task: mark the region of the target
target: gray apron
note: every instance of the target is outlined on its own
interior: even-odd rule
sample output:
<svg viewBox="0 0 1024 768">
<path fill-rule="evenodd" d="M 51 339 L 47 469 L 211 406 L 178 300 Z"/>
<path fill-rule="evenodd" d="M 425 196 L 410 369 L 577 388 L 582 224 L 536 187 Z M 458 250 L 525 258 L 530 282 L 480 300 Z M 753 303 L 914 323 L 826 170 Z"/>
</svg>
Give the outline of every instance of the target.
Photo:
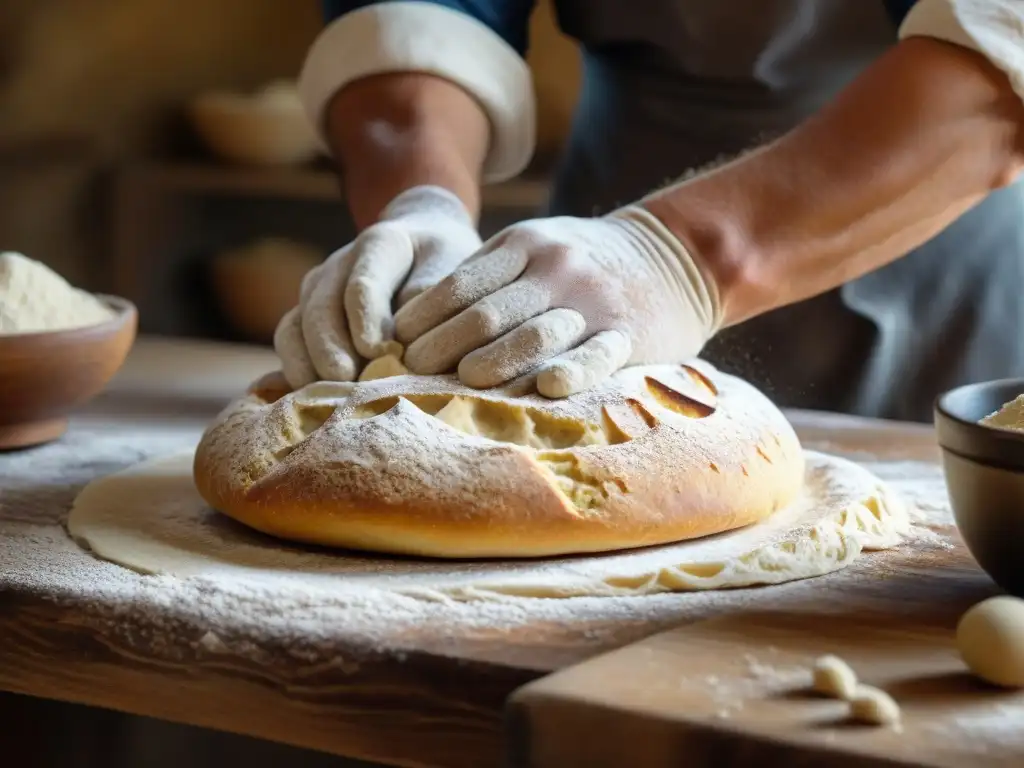
<svg viewBox="0 0 1024 768">
<path fill-rule="evenodd" d="M 635 199 L 695 168 L 722 159 L 783 133 L 821 107 L 896 40 L 897 23 L 881 0 L 678 0 L 632 3 L 615 0 L 556 0 L 560 26 L 584 47 L 584 81 L 570 142 L 560 167 L 550 208 L 552 214 L 595 215 Z M 768 313 L 720 333 L 703 354 L 724 369 L 751 380 L 784 406 L 814 408 L 888 418 L 931 421 L 932 400 L 941 391 L 966 382 L 1024 374 L 1024 347 L 1018 336 L 1024 322 L 1024 183 L 991 195 L 932 240 L 892 264 L 824 295 Z"/>
</svg>

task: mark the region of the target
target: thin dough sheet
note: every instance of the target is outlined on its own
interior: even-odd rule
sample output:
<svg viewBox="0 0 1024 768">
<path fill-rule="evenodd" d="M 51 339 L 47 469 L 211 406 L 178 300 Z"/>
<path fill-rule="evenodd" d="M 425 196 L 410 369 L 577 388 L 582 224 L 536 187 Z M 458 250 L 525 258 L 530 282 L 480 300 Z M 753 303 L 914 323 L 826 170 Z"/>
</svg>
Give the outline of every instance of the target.
<svg viewBox="0 0 1024 768">
<path fill-rule="evenodd" d="M 428 599 L 474 600 L 513 596 L 543 598 L 632 595 L 768 585 L 822 575 L 846 567 L 865 551 L 891 548 L 898 545 L 911 528 L 907 504 L 870 471 L 846 459 L 808 451 L 805 489 L 799 500 L 762 523 L 727 533 L 672 545 L 595 556 L 515 561 L 437 561 L 398 558 L 291 545 L 253 531 L 206 506 L 192 481 L 192 450 L 143 463 L 88 484 L 76 499 L 67 524 L 72 537 L 96 555 L 142 573 L 281 586 L 283 581 L 341 592 L 381 590 Z"/>
</svg>

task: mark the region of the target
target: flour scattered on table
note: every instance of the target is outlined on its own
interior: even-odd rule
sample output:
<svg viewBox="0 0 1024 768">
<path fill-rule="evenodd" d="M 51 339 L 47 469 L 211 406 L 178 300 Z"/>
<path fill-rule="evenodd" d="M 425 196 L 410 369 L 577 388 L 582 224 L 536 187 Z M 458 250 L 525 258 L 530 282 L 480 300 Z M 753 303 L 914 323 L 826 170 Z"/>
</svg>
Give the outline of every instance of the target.
<svg viewBox="0 0 1024 768">
<path fill-rule="evenodd" d="M 485 660 L 543 646 L 548 661 L 577 662 L 583 654 L 602 652 L 681 624 L 759 606 L 768 596 L 777 609 L 802 606 L 838 581 L 874 580 L 880 568 L 892 579 L 910 578 L 900 566 L 906 549 L 927 550 L 943 545 L 953 528 L 940 468 L 933 463 L 901 463 L 897 474 L 887 473 L 887 463 L 865 464 L 923 512 L 898 549 L 873 554 L 841 573 L 763 588 L 631 596 L 548 600 L 509 597 L 488 601 L 424 600 L 383 591 L 342 593 L 309 587 L 300 583 L 226 581 L 142 575 L 93 557 L 70 539 L 62 524 L 73 500 L 86 483 L 154 456 L 163 456 L 194 447 L 200 430 L 137 420 L 104 426 L 75 423 L 63 440 L 36 449 L 6 456 L 0 464 L 0 592 L 37 593 L 56 604 L 70 606 L 79 625 L 137 652 L 173 662 L 217 657 L 198 641 L 211 631 L 233 655 L 261 664 L 292 663 L 299 659 L 326 674 L 346 675 L 358 669 L 362 661 L 414 649 Z"/>
<path fill-rule="evenodd" d="M 1018 696 L 1010 700 L 993 702 L 989 699 L 981 699 L 975 702 L 965 701 L 960 708 L 961 712 L 953 716 L 937 718 L 926 725 L 928 736 L 940 743 L 954 744 L 963 749 L 967 749 L 979 754 L 1000 753 L 1020 754 L 1024 749 L 1024 702 Z"/>
<path fill-rule="evenodd" d="M 207 632 L 199 639 L 198 643 L 203 649 L 212 653 L 224 653 L 230 650 L 214 632 Z"/>
<path fill-rule="evenodd" d="M 740 660 L 738 673 L 724 679 L 716 675 L 709 676 L 704 679 L 709 688 L 716 711 L 715 717 L 726 720 L 744 710 L 746 702 L 756 699 L 765 699 L 789 691 L 804 689 L 811 684 L 811 673 L 805 666 L 791 664 L 776 664 L 747 653 Z"/>
<path fill-rule="evenodd" d="M 850 566 L 863 552 L 898 546 L 910 527 L 904 500 L 864 469 L 847 461 L 807 451 L 806 487 L 797 501 L 761 523 L 723 534 L 657 547 L 582 557 L 488 561 L 423 560 L 302 547 L 256 533 L 209 508 L 196 491 L 192 477 L 193 452 L 189 450 L 160 460 L 143 463 L 88 485 L 76 499 L 68 523 L 70 533 L 99 556 L 146 573 L 341 593 L 382 590 L 427 600 L 491 600 L 506 596 L 561 599 L 585 596 L 610 597 L 773 584 L 819 576 Z"/>
</svg>

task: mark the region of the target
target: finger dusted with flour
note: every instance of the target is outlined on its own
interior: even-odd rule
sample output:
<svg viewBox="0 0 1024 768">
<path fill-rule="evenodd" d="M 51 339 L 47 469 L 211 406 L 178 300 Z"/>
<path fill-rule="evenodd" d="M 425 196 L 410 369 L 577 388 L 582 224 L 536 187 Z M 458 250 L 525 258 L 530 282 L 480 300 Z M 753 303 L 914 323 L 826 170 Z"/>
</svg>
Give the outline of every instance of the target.
<svg viewBox="0 0 1024 768">
<path fill-rule="evenodd" d="M 579 346 L 555 358 L 538 373 L 537 388 L 542 395 L 553 398 L 565 397 L 585 390 L 598 384 L 627 363 L 631 355 L 632 345 L 629 336 L 616 330 L 600 332 Z"/>
<path fill-rule="evenodd" d="M 292 387 L 297 389 L 318 380 L 319 375 L 307 351 L 303 336 L 301 307 L 296 306 L 285 314 L 279 322 L 274 335 L 273 342 L 275 351 L 281 361 L 282 373 Z"/>
<path fill-rule="evenodd" d="M 498 386 L 536 367 L 544 371 L 537 384 L 547 397 L 565 397 L 599 384 L 623 366 L 681 362 L 699 354 L 706 342 L 722 325 L 718 290 L 687 248 L 657 218 L 640 206 L 628 206 L 604 217 L 588 219 L 558 217 L 528 221 L 511 226 L 487 242 L 479 253 L 401 311 L 397 318 L 398 338 L 408 345 L 406 362 L 413 372 L 436 375 L 457 368 L 462 383 L 479 388 Z"/>
<path fill-rule="evenodd" d="M 458 368 L 460 380 L 470 386 L 478 388 L 496 387 L 530 372 L 545 360 L 569 348 L 585 332 L 586 320 L 577 312 L 570 309 L 554 309 L 528 320 L 498 340 L 469 354 L 462 359 Z M 510 348 L 516 350 L 514 355 L 507 354 Z"/>
<path fill-rule="evenodd" d="M 424 186 L 411 189 L 399 195 L 381 213 L 380 220 L 363 230 L 359 236 L 305 276 L 301 288 L 298 307 L 283 317 L 275 335 L 275 346 L 287 379 L 297 387 L 315 381 L 354 381 L 368 362 L 390 355 L 403 347 L 396 341 L 393 307 L 416 296 L 474 253 L 481 243 L 472 218 L 452 192 L 436 187 Z"/>
</svg>

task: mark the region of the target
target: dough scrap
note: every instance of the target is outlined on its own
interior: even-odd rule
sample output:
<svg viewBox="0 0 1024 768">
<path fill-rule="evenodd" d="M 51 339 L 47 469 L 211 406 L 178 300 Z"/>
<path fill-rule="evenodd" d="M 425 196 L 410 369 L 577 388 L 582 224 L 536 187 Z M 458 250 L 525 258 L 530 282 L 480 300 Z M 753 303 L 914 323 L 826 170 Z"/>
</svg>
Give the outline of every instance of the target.
<svg viewBox="0 0 1024 768">
<path fill-rule="evenodd" d="M 904 501 L 869 471 L 848 460 L 808 451 L 805 490 L 799 501 L 755 526 L 677 544 L 604 555 L 519 561 L 453 562 L 400 559 L 306 549 L 256 533 L 207 507 L 195 489 L 192 477 L 192 450 L 165 458 L 148 461 L 88 484 L 75 500 L 68 523 L 70 534 L 99 556 L 143 573 L 232 580 L 254 586 L 326 589 L 334 593 L 380 590 L 426 599 L 478 600 L 513 596 L 543 598 L 635 595 L 773 584 L 821 575 L 847 567 L 862 551 L 895 547 L 910 528 Z"/>
<path fill-rule="evenodd" d="M 824 695 L 843 700 L 851 700 L 857 691 L 858 683 L 856 675 L 849 665 L 842 659 L 834 655 L 825 655 L 816 660 L 813 669 L 813 686 L 814 690 Z"/>
<path fill-rule="evenodd" d="M 401 355 L 387 354 L 370 361 L 365 367 L 358 377 L 358 381 L 363 382 L 403 375 L 407 374 L 408 370 L 401 361 Z"/>
<path fill-rule="evenodd" d="M 987 599 L 975 605 L 962 616 L 957 628 L 956 638 L 959 651 L 964 661 L 974 674 L 992 684 L 1009 688 L 1024 688 L 1024 600 L 1006 595 Z"/>
<path fill-rule="evenodd" d="M 889 694 L 882 690 L 871 686 L 860 685 L 850 702 L 850 716 L 854 721 L 872 725 L 889 726 L 898 724 L 901 719 L 901 709 L 897 703 Z"/>
</svg>

